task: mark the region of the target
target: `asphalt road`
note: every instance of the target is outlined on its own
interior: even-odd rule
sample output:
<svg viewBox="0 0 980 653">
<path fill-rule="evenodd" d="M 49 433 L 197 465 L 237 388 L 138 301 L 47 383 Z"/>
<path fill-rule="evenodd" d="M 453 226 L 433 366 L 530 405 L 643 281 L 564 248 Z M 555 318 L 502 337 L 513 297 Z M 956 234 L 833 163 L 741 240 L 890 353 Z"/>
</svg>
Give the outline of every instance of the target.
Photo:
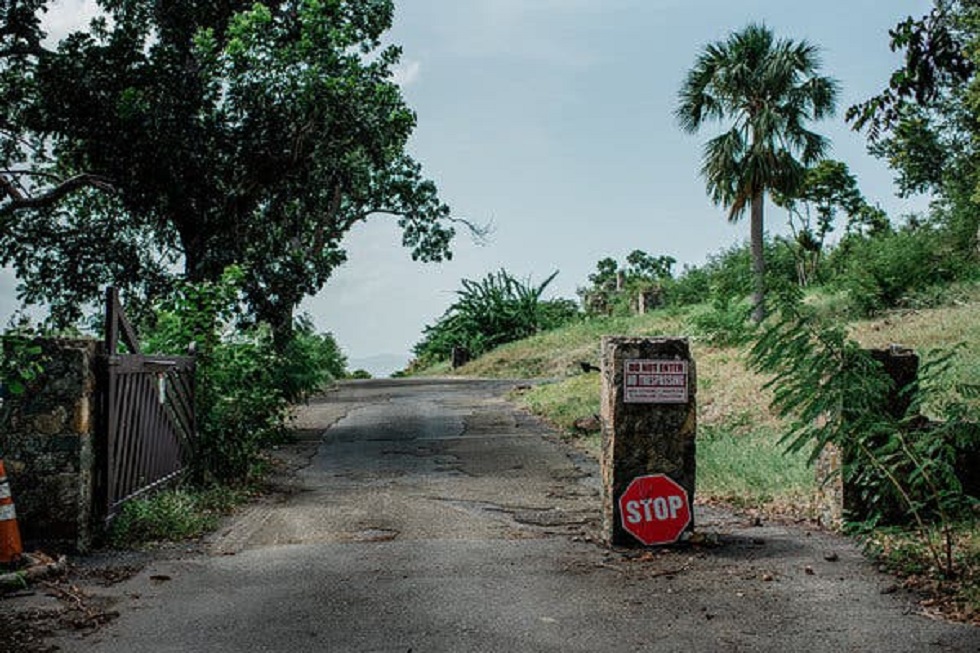
<svg viewBox="0 0 980 653">
<path fill-rule="evenodd" d="M 513 383 L 469 381 L 352 382 L 310 404 L 300 416 L 300 424 L 312 437 L 308 462 L 302 459 L 303 447 L 282 453 L 302 465 L 282 497 L 255 504 L 228 521 L 200 553 L 164 557 L 102 593 L 121 616 L 91 635 L 71 634 L 51 641 L 63 650 L 108 653 L 294 651 L 304 652 L 729 651 L 910 651 L 980 651 L 980 628 L 946 624 L 919 614 L 913 600 L 865 561 L 851 542 L 823 532 L 778 524 L 754 524 L 734 514 L 699 506 L 695 519 L 708 544 L 659 551 L 608 550 L 596 542 L 599 504 L 597 466 L 560 441 L 547 427 L 510 406 L 502 397 Z"/>
</svg>

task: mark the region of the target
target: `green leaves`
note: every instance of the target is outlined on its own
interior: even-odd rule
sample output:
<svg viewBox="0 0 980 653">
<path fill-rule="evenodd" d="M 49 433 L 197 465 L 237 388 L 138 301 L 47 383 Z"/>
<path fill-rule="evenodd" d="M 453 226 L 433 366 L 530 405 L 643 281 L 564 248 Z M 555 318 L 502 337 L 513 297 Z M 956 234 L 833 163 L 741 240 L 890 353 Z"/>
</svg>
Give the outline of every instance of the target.
<svg viewBox="0 0 980 653">
<path fill-rule="evenodd" d="M 966 43 L 972 36 L 969 30 L 976 11 L 970 3 L 938 2 L 930 13 L 918 20 L 908 17 L 889 32 L 892 50 L 904 52 L 905 64 L 893 73 L 889 81 L 889 87 L 872 99 L 849 108 L 845 117 L 858 130 L 867 129 L 872 143 L 899 123 L 906 106 L 913 103 L 922 106 L 933 104 L 952 89 L 970 80 L 976 72 L 976 62 L 971 59 Z"/>
<path fill-rule="evenodd" d="M 653 256 L 641 250 L 633 250 L 626 258 L 626 264 L 621 267 L 615 259 L 608 257 L 599 260 L 596 265 L 596 271 L 587 278 L 592 286 L 576 290 L 587 314 L 628 314 L 636 308 L 638 293 L 655 290 L 661 293 L 665 285 L 673 279 L 673 268 L 677 260 L 668 255 Z"/>
<path fill-rule="evenodd" d="M 847 292 L 849 301 L 860 315 L 869 316 L 891 308 L 913 305 L 915 295 L 931 287 L 940 288 L 956 279 L 971 278 L 976 265 L 956 252 L 945 230 L 926 227 L 916 229 L 903 229 L 897 232 L 887 231 L 868 237 L 856 235 L 848 236 L 832 254 L 829 262 L 839 271 L 832 285 Z"/>
<path fill-rule="evenodd" d="M 782 439 L 793 452 L 810 446 L 812 463 L 829 444 L 839 448 L 843 461 L 844 482 L 857 489 L 860 503 L 872 523 L 893 518 L 896 510 L 912 519 L 942 573 L 953 575 L 952 534 L 954 521 L 968 514 L 975 500 L 966 495 L 956 469 L 960 455 L 980 452 L 980 405 L 977 388 L 968 385 L 956 392 L 947 379 L 955 357 L 950 353 L 931 356 L 921 370 L 921 381 L 899 389 L 879 361 L 847 336 L 843 328 L 827 324 L 798 300 L 784 303 L 778 316 L 765 325 L 750 353 L 750 363 L 755 370 L 773 375 L 766 385 L 773 393 L 772 407 L 782 416 L 791 418 L 791 428 Z M 946 539 L 943 546 L 936 546 L 931 537 L 929 522 L 938 521 Z M 922 416 L 925 409 L 931 412 L 931 420 Z"/>
<path fill-rule="evenodd" d="M 44 372 L 45 360 L 42 347 L 33 335 L 9 331 L 0 338 L 1 355 L 0 360 L 0 403 L 2 403 L 2 394 L 13 395 L 23 395 L 32 384 Z"/>
<path fill-rule="evenodd" d="M 729 221 L 738 221 L 751 207 L 754 290 L 754 318 L 758 321 L 764 317 L 765 276 L 763 207 L 765 193 L 773 191 L 791 195 L 800 184 L 806 166 L 813 164 L 822 156 L 829 144 L 825 138 L 805 128 L 807 120 L 818 120 L 834 113 L 838 84 L 832 79 L 818 75 L 820 64 L 817 48 L 808 43 L 777 39 L 771 30 L 761 24 L 750 24 L 740 31 L 731 33 L 726 40 L 707 46 L 699 55 L 680 89 L 675 115 L 682 129 L 691 133 L 698 131 L 707 123 L 729 122 L 727 129 L 705 143 L 700 174 L 705 178 L 708 195 L 716 205 L 727 207 Z"/>
<path fill-rule="evenodd" d="M 776 204 L 787 209 L 789 225 L 795 241 L 792 245 L 797 268 L 798 279 L 801 286 L 808 286 L 818 274 L 825 240 L 835 227 L 835 219 L 840 211 L 848 217 L 848 231 L 852 231 L 852 225 L 872 211 L 858 189 L 856 180 L 843 162 L 824 159 L 806 170 L 799 186 L 791 193 L 773 192 L 773 199 Z"/>
<path fill-rule="evenodd" d="M 684 130 L 694 133 L 708 122 L 731 121 L 731 128 L 709 141 L 705 147 L 701 171 L 713 201 L 732 208 L 731 219 L 737 219 L 747 206 L 747 200 L 756 194 L 768 190 L 790 191 L 799 180 L 804 165 L 815 162 L 827 147 L 826 139 L 802 127 L 806 119 L 818 120 L 833 113 L 837 90 L 836 81 L 817 75 L 819 61 L 817 49 L 810 44 L 779 40 L 764 26 L 750 25 L 742 31 L 731 34 L 726 41 L 707 48 L 701 53 L 681 89 L 675 114 Z"/>
<path fill-rule="evenodd" d="M 159 3 L 137 0 L 102 2 L 111 18 L 100 27 L 67 36 L 56 50 L 8 60 L 0 55 L 0 97 L 7 115 L 17 118 L 15 138 L 0 129 L 0 182 L 10 161 L 34 162 L 33 179 L 43 181 L 75 175 L 78 187 L 99 185 L 100 193 L 76 193 L 78 188 L 62 186 L 59 196 L 44 195 L 45 214 L 35 211 L 35 187 L 21 187 L 23 198 L 11 200 L 5 182 L 0 184 L 0 215 L 12 217 L 0 237 L 0 262 L 16 267 L 26 299 L 69 305 L 58 320 L 71 320 L 110 283 L 150 299 L 174 280 L 174 258 L 183 260 L 185 279 L 216 282 L 230 264 L 249 269 L 243 285 L 246 311 L 287 333 L 293 310 L 307 294 L 315 294 L 346 259 L 341 242 L 355 224 L 380 215 L 393 215 L 403 230 L 403 241 L 417 260 L 449 259 L 454 230 L 449 208 L 439 200 L 437 188 L 405 150 L 416 121 L 392 75 L 401 51 L 380 41 L 394 19 L 391 0 L 319 0 L 215 3 L 192 0 Z M 0 8 L 17 12 L 19 29 L 39 49 L 36 19 L 44 2 Z M 28 153 L 20 146 L 34 138 L 39 149 Z M 13 37 L 1 32 L 0 53 Z M 91 230 L 74 229 L 83 216 Z M 99 178 L 76 174 L 98 169 Z"/>
<path fill-rule="evenodd" d="M 885 161 L 896 174 L 896 182 L 903 196 L 921 193 L 931 193 L 929 217 L 944 226 L 958 257 L 976 262 L 978 219 L 976 208 L 977 190 L 980 186 L 980 126 L 976 120 L 980 88 L 976 72 L 980 54 L 980 8 L 976 3 L 957 0 L 935 0 L 932 11 L 918 19 L 908 18 L 889 31 L 890 46 L 905 59 L 881 93 L 848 109 L 845 117 L 855 130 L 866 131 L 871 153 Z"/>
<path fill-rule="evenodd" d="M 502 344 L 514 341 L 557 326 L 572 319 L 578 313 L 574 303 L 560 300 L 544 301 L 542 297 L 545 290 L 557 275 L 557 270 L 538 286 L 518 280 L 504 269 L 479 281 L 461 280 L 462 289 L 457 291 L 457 299 L 436 323 L 425 328 L 423 340 L 414 347 L 414 352 L 422 362 L 434 362 L 448 357 L 454 346 L 464 347 L 475 357 Z"/>
<path fill-rule="evenodd" d="M 144 340 L 144 351 L 185 355 L 189 343 L 196 343 L 196 397 L 198 434 L 192 464 L 197 480 L 216 480 L 233 483 L 247 481 L 254 470 L 261 447 L 282 437 L 286 429 L 288 409 L 295 402 L 302 401 L 334 379 L 344 376 L 346 360 L 331 334 L 316 334 L 308 319 L 301 319 L 281 351 L 277 348 L 270 326 L 250 324 L 242 308 L 243 301 L 242 288 L 249 271 L 233 266 L 226 270 L 218 282 L 184 283 L 159 305 L 153 327 L 147 330 Z"/>
</svg>

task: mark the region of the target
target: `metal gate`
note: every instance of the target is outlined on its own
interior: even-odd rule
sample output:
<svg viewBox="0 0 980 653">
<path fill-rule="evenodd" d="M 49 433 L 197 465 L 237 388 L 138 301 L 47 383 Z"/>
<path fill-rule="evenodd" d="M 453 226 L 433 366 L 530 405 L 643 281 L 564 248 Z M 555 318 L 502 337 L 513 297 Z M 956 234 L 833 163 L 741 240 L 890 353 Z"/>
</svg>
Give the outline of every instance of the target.
<svg viewBox="0 0 980 653">
<path fill-rule="evenodd" d="M 195 365 L 193 356 L 165 356 L 145 355 L 141 352 L 136 334 L 123 312 L 116 289 L 107 289 L 105 349 L 104 422 L 106 434 L 104 454 L 104 489 L 106 520 L 116 516 L 124 503 L 176 479 L 180 475 L 191 452 L 195 433 L 194 402 L 194 379 Z M 120 343 L 126 346 L 128 354 L 119 354 Z"/>
</svg>

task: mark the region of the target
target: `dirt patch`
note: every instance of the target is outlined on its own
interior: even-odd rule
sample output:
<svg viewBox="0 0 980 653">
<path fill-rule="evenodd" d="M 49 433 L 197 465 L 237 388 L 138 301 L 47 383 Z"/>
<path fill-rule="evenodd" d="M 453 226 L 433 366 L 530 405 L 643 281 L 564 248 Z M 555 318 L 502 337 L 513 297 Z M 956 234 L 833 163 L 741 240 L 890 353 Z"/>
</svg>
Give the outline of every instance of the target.
<svg viewBox="0 0 980 653">
<path fill-rule="evenodd" d="M 0 600 L 0 638 L 6 650 L 28 653 L 48 653 L 59 649 L 47 643 L 48 638 L 65 631 L 86 635 L 96 632 L 101 627 L 120 615 L 114 608 L 117 598 L 97 594 L 88 586 L 91 582 L 105 587 L 129 578 L 140 569 L 130 567 L 108 568 L 71 570 L 61 578 L 43 581 L 30 589 L 5 595 Z"/>
</svg>

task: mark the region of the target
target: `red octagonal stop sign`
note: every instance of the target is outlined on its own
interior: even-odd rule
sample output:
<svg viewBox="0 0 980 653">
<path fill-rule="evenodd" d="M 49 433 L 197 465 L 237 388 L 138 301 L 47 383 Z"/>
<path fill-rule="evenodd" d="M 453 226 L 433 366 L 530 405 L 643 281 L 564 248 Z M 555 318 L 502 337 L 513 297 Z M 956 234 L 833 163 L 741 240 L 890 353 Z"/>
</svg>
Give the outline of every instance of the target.
<svg viewBox="0 0 980 653">
<path fill-rule="evenodd" d="M 670 544 L 676 541 L 691 522 L 691 512 L 686 491 L 671 478 L 663 474 L 655 474 L 634 478 L 619 499 L 619 505 L 622 528 L 646 545 Z"/>
</svg>

